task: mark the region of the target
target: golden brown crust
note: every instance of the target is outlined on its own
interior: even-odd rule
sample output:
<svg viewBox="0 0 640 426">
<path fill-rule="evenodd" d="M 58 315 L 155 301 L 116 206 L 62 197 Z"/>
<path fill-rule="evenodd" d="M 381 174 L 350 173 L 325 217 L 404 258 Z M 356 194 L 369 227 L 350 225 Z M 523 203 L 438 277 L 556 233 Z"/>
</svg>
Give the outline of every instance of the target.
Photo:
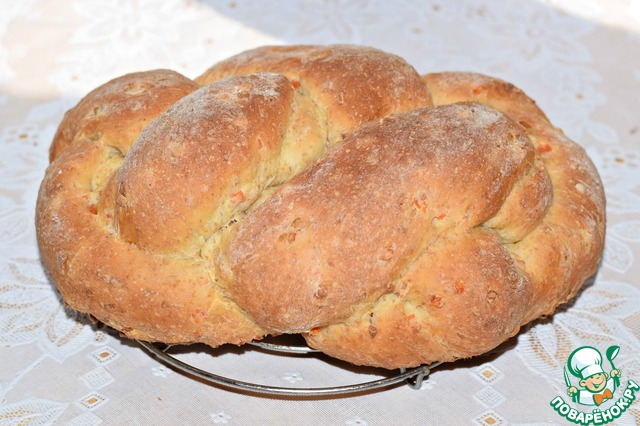
<svg viewBox="0 0 640 426">
<path fill-rule="evenodd" d="M 287 79 L 277 74 L 255 74 L 229 78 L 212 85 L 205 86 L 176 103 L 144 129 L 121 167 L 115 210 L 115 218 L 121 238 L 145 250 L 170 254 L 182 253 L 192 255 L 197 253 L 208 236 L 227 222 L 229 216 L 253 203 L 274 177 L 282 138 L 289 120 L 294 90 Z"/>
<path fill-rule="evenodd" d="M 496 213 L 532 155 L 533 149 L 522 131 L 498 112 L 479 104 L 456 104 L 437 108 L 423 108 L 370 123 L 353 133 L 309 169 L 290 181 L 241 224 L 228 252 L 229 262 L 236 275 L 229 288 L 239 304 L 260 323 L 280 331 L 293 330 L 298 332 L 348 319 L 353 312 L 373 303 L 384 293 L 393 291 L 392 284 L 418 253 L 443 234 L 452 234 L 477 226 Z M 291 301 L 283 306 L 277 302 L 286 299 Z"/>
<path fill-rule="evenodd" d="M 43 260 L 67 304 L 80 311 L 87 312 L 130 337 L 173 343 L 239 344 L 274 333 L 303 333 L 311 346 L 352 363 L 394 368 L 474 356 L 492 349 L 517 332 L 520 327 L 574 296 L 584 280 L 594 273 L 602 252 L 605 228 L 604 195 L 596 170 L 582 149 L 554 127 L 530 98 L 509 83 L 472 73 L 442 73 L 420 76 L 402 59 L 374 49 L 351 46 L 290 46 L 258 48 L 214 65 L 194 82 L 174 72 L 161 70 L 123 76 L 96 89 L 65 115 L 51 148 L 51 161 L 37 199 L 36 223 Z"/>
<path fill-rule="evenodd" d="M 540 316 L 553 313 L 557 305 L 572 298 L 586 279 L 595 273 L 603 248 L 606 223 L 604 190 L 596 169 L 582 147 L 567 138 L 561 130 L 552 126 L 542 111 L 523 92 L 512 85 L 500 80 L 472 73 L 441 73 L 424 76 L 436 105 L 469 100 L 479 101 L 498 109 L 525 128 L 536 149 L 538 168 L 544 169 L 553 189 L 553 199 L 542 221 L 515 244 L 506 246 L 514 257 L 520 259 L 527 274 L 534 283 L 534 291 L 526 320 L 528 322 Z M 520 198 L 532 198 L 538 191 L 523 193 Z M 515 217 L 522 218 L 529 210 L 523 210 L 509 222 L 517 222 Z M 505 211 L 506 221 L 509 214 Z"/>
<path fill-rule="evenodd" d="M 171 70 L 155 70 L 157 71 L 132 73 L 125 78 L 117 78 L 97 88 L 82 99 L 77 106 L 67 112 L 56 133 L 50 149 L 50 162 L 75 141 L 84 138 L 92 140 L 102 140 L 104 144 L 116 147 L 124 156 L 143 128 L 162 112 L 178 100 L 197 89 L 199 85 L 193 81 Z"/>
<path fill-rule="evenodd" d="M 411 110 L 431 103 L 429 93 L 414 69 L 401 58 L 373 48 L 345 45 L 333 46 L 265 46 L 245 52 L 214 65 L 195 81 L 206 84 L 226 76 L 262 72 L 272 72 L 281 74 L 297 84 L 310 95 L 321 109 L 329 124 L 329 138 L 333 141 L 340 139 L 347 133 L 368 121 L 383 117 L 391 113 Z"/>
</svg>

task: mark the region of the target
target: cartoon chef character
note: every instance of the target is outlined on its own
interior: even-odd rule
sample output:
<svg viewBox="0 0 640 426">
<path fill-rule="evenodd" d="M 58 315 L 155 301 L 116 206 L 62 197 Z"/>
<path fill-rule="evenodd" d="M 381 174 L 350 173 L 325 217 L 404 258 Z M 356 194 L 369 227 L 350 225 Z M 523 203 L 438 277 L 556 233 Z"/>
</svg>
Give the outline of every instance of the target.
<svg viewBox="0 0 640 426">
<path fill-rule="evenodd" d="M 569 357 L 567 363 L 568 368 L 572 375 L 581 379 L 578 384 L 585 389 L 580 390 L 572 385 L 568 387 L 567 394 L 572 397 L 574 401 L 584 405 L 594 405 L 598 406 L 607 400 L 613 398 L 613 394 L 618 386 L 621 373 L 619 369 L 612 369 L 609 376 L 602 368 L 602 356 L 598 350 L 592 347 L 584 346 L 575 350 Z"/>
</svg>

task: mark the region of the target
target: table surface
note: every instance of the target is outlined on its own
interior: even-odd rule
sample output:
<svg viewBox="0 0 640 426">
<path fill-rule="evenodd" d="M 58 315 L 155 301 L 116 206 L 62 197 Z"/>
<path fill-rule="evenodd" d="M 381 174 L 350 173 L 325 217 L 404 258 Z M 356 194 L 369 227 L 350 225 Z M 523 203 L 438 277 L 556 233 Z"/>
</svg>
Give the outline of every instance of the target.
<svg viewBox="0 0 640 426">
<path fill-rule="evenodd" d="M 640 380 L 640 267 L 636 259 L 640 254 L 640 0 L 450 1 L 439 0 L 386 2 L 370 0 L 256 1 L 0 0 L 0 233 L 0 424 L 239 424 L 379 425 L 402 424 L 543 424 L 568 422 L 549 404 L 557 395 L 567 399 L 563 370 L 570 352 L 588 344 L 604 354 L 609 345 L 621 347 L 614 365 L 622 371 L 623 384 L 614 397 L 619 398 L 628 379 Z M 35 238 L 34 209 L 38 188 L 47 164 L 49 143 L 65 111 L 95 86 L 127 72 L 167 67 L 194 78 L 218 60 L 261 44 L 350 43 L 374 46 L 402 56 L 421 73 L 448 70 L 468 70 L 486 73 L 512 82 L 535 99 L 556 126 L 585 147 L 598 168 L 606 189 L 608 225 L 604 258 L 596 276 L 570 304 L 561 307 L 553 317 L 536 322 L 505 345 L 500 353 L 438 367 L 418 391 L 404 385 L 349 396 L 316 398 L 270 397 L 228 390 L 205 383 L 158 362 L 136 344 L 94 326 L 67 309 L 41 266 Z M 315 387 L 371 380 L 375 372 L 345 367 L 322 358 L 273 355 L 256 350 L 223 349 L 182 354 L 191 362 L 203 362 L 217 374 L 279 386 Z M 640 403 L 634 402 L 622 412 L 616 424 L 636 424 L 640 416 Z M 593 408 L 573 405 L 575 409 L 591 413 Z"/>
</svg>

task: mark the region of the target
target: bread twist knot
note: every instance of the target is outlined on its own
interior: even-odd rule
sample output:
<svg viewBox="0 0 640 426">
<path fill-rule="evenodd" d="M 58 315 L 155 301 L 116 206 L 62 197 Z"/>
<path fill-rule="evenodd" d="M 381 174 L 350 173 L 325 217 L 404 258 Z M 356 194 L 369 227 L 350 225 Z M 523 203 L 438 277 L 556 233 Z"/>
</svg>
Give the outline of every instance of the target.
<svg viewBox="0 0 640 426">
<path fill-rule="evenodd" d="M 39 193 L 36 216 L 38 240 L 44 262 L 66 303 L 133 338 L 170 343 L 242 344 L 269 334 L 301 333 L 309 344 L 332 356 L 357 364 L 396 368 L 469 357 L 489 351 L 519 331 L 520 327 L 565 303 L 595 271 L 602 253 L 605 229 L 605 199 L 599 176 L 584 150 L 555 128 L 530 98 L 510 83 L 474 73 L 446 72 L 421 76 L 401 58 L 370 48 L 351 46 L 291 46 L 257 48 L 216 64 L 194 81 L 167 69 L 123 75 L 93 90 L 65 115 L 52 144 L 48 168 Z"/>
</svg>

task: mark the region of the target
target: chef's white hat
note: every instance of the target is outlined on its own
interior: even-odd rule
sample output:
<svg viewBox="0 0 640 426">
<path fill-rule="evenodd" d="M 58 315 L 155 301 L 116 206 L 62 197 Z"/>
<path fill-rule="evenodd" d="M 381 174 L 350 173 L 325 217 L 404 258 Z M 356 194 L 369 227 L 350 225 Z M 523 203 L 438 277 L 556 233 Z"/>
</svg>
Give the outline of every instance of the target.
<svg viewBox="0 0 640 426">
<path fill-rule="evenodd" d="M 568 365 L 569 369 L 574 376 L 586 379 L 595 374 L 604 372 L 601 365 L 602 363 L 602 357 L 598 350 L 592 347 L 586 346 L 577 349 L 571 354 L 568 360 Z"/>
</svg>

